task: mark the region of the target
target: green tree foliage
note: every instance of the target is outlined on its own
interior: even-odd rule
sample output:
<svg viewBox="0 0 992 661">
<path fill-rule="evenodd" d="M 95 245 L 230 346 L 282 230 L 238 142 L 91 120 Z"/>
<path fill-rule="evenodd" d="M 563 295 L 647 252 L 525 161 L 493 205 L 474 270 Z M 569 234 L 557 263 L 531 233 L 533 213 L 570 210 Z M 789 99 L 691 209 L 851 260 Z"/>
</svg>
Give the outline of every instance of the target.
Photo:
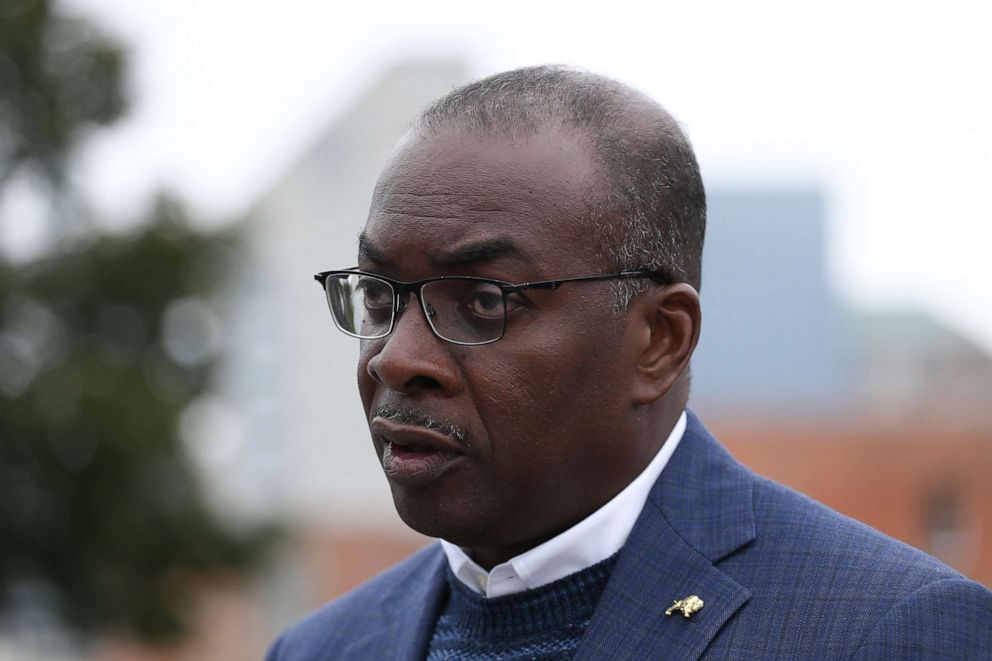
<svg viewBox="0 0 992 661">
<path fill-rule="evenodd" d="M 49 0 L 1 0 L 0 5 L 0 186 L 21 166 L 32 165 L 57 183 L 61 181 L 67 157 L 81 130 L 91 126 L 110 123 L 118 117 L 124 108 L 121 84 L 123 57 L 121 49 L 101 35 L 85 21 L 54 15 Z"/>
<path fill-rule="evenodd" d="M 86 236 L 58 244 L 58 250 L 25 266 L 0 262 L 0 621 L 40 602 L 73 630 L 86 633 L 118 630 L 153 640 L 180 634 L 194 577 L 214 570 L 251 568 L 259 559 L 271 536 L 267 530 L 231 532 L 206 505 L 178 438 L 179 420 L 185 407 L 208 388 L 216 360 L 211 337 L 215 324 L 209 301 L 220 285 L 236 243 L 232 234 L 207 236 L 193 231 L 179 204 L 163 199 L 157 203 L 139 230 L 128 236 Z M 120 112 L 121 51 L 81 20 L 54 16 L 46 0 L 0 0 L 0 197 L 11 175 L 24 167 L 48 181 L 53 190 L 65 191 L 71 150 L 87 127 L 112 121 Z"/>
</svg>

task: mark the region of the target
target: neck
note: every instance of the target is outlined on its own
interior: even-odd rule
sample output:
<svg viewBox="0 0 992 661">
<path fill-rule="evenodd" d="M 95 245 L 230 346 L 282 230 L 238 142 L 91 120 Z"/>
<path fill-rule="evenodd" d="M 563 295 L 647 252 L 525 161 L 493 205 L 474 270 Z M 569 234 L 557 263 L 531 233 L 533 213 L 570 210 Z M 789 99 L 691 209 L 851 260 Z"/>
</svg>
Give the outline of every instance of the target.
<svg viewBox="0 0 992 661">
<path fill-rule="evenodd" d="M 522 554 L 548 541 L 579 522 L 591 513 L 591 511 L 575 520 L 562 525 L 562 526 L 539 537 L 511 545 L 500 547 L 483 547 L 466 549 L 467 554 L 481 567 L 488 572 L 494 567 Z"/>
<path fill-rule="evenodd" d="M 643 433 L 639 435 L 643 442 L 627 448 L 629 452 L 629 466 L 624 479 L 608 490 L 593 505 L 571 515 L 568 519 L 560 519 L 553 528 L 546 529 L 540 535 L 498 547 L 488 546 L 463 547 L 467 554 L 483 569 L 490 571 L 496 566 L 521 555 L 571 529 L 615 498 L 637 478 L 642 475 L 656 457 L 675 427 L 684 410 L 684 405 L 680 402 L 663 407 L 657 401 L 650 411 L 642 410 L 639 416 Z M 612 512 L 620 511 L 614 508 Z"/>
</svg>

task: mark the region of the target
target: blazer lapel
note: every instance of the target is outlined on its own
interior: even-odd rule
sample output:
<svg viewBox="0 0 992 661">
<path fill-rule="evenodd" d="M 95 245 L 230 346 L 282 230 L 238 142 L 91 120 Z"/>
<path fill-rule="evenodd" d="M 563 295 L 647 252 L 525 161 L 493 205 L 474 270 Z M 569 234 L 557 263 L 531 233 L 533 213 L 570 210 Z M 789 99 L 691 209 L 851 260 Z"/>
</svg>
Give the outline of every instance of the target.
<svg viewBox="0 0 992 661">
<path fill-rule="evenodd" d="M 691 411 L 685 435 L 655 486 L 620 556 L 577 654 L 577 659 L 652 659 L 663 658 L 698 659 L 725 622 L 750 598 L 750 593 L 714 565 L 720 560 L 755 538 L 750 473 L 734 461 L 705 429 Z M 678 612 L 667 616 L 664 611 L 676 601 L 692 595 L 700 597 L 705 606 L 688 619 Z"/>
<path fill-rule="evenodd" d="M 428 645 L 447 594 L 447 583 L 445 575 L 446 559 L 439 545 L 435 543 L 433 556 L 416 576 L 410 576 L 383 595 L 380 602 L 381 620 L 370 626 L 368 635 L 355 641 L 342 656 L 334 658 L 360 659 L 386 659 L 400 661 L 422 661 L 426 656 Z"/>
</svg>

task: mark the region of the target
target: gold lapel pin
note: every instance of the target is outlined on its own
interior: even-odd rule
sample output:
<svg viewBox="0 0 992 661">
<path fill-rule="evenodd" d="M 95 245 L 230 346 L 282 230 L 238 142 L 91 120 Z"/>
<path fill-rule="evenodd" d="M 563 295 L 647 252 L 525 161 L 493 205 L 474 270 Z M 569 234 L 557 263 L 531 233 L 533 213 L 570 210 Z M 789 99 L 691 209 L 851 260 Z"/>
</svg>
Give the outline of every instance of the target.
<svg viewBox="0 0 992 661">
<path fill-rule="evenodd" d="M 688 618 L 703 608 L 704 604 L 703 600 L 696 595 L 692 595 L 676 601 L 664 613 L 669 616 L 676 612 L 681 612 L 684 617 Z"/>
</svg>

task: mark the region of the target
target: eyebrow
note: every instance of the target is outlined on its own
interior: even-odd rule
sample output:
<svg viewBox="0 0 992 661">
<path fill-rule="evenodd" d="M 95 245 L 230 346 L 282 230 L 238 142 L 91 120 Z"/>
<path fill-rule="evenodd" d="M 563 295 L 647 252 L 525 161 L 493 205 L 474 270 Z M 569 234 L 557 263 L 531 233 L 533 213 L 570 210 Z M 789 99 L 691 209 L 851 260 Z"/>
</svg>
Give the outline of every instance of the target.
<svg viewBox="0 0 992 661">
<path fill-rule="evenodd" d="M 453 251 L 443 255 L 433 256 L 429 258 L 430 263 L 438 268 L 463 266 L 490 262 L 500 259 L 509 259 L 526 264 L 532 264 L 533 260 L 511 240 L 504 238 L 496 238 L 478 241 L 460 246 Z M 379 266 L 387 266 L 390 262 L 372 242 L 363 231 L 359 237 L 359 259 L 370 261 Z"/>
<path fill-rule="evenodd" d="M 358 251 L 359 260 L 367 260 L 372 262 L 377 265 L 382 266 L 386 265 L 387 261 L 380 251 L 374 246 L 364 231 L 359 234 L 358 242 L 359 246 Z"/>
<path fill-rule="evenodd" d="M 502 238 L 484 240 L 460 246 L 452 252 L 432 258 L 431 262 L 439 266 L 449 267 L 491 262 L 497 259 L 506 258 L 526 263 L 533 261 L 515 244 L 511 240 Z"/>
</svg>

